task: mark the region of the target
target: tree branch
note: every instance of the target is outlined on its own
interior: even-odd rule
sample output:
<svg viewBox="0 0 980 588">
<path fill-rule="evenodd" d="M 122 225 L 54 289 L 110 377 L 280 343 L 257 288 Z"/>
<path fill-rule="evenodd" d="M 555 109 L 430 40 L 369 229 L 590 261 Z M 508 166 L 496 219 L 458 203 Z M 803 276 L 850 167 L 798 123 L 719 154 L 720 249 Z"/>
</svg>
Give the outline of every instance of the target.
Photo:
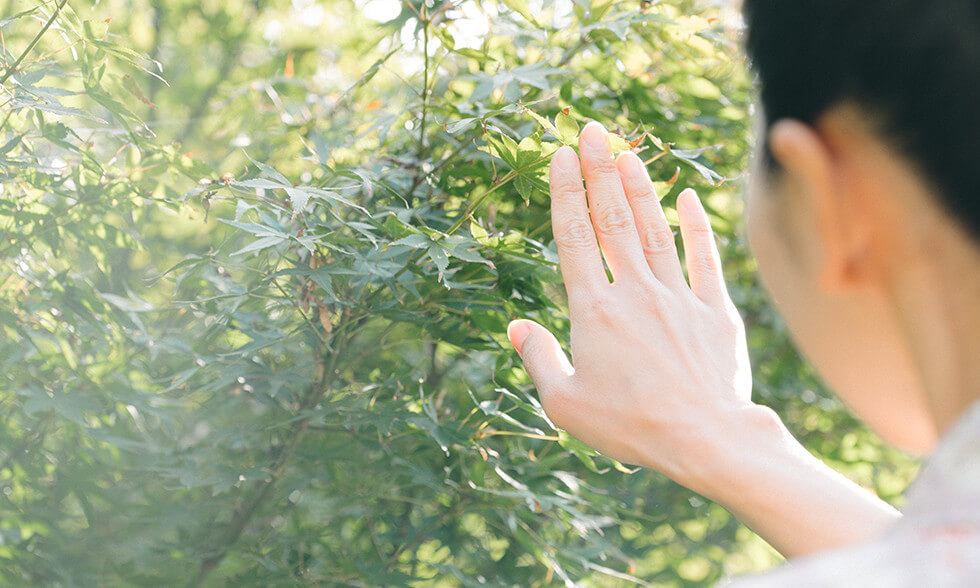
<svg viewBox="0 0 980 588">
<path fill-rule="evenodd" d="M 37 33 L 28 46 L 11 66 L 7 67 L 5 72 L 0 80 L 0 84 L 5 83 L 16 70 L 24 59 L 36 45 L 53 23 L 67 2 L 67 0 L 61 0 L 61 2 L 49 19 L 38 33 Z"/>
<path fill-rule="evenodd" d="M 310 427 L 311 416 L 305 416 L 292 425 L 290 437 L 273 462 L 268 479 L 254 483 L 251 492 L 234 510 L 231 519 L 220 534 L 212 542 L 212 546 L 203 559 L 195 579 L 191 582 L 191 586 L 201 586 L 213 569 L 219 565 L 261 506 L 270 496 L 277 482 L 281 477 L 289 460 L 304 438 Z M 340 357 L 347 347 L 353 337 L 349 332 L 350 321 L 344 323 L 337 329 L 339 341 L 331 355 L 329 365 L 324 371 L 321 380 L 313 385 L 297 412 L 301 414 L 315 407 L 332 387 L 336 378 L 335 370 Z"/>
</svg>

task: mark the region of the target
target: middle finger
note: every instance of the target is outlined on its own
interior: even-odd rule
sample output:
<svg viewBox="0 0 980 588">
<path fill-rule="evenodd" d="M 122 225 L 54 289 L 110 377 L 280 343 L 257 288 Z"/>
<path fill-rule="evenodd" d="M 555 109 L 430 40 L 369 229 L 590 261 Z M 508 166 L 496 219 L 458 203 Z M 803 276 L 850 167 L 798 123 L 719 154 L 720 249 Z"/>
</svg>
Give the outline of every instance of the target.
<svg viewBox="0 0 980 588">
<path fill-rule="evenodd" d="M 580 134 L 579 146 L 591 217 L 602 253 L 613 275 L 614 281 L 629 275 L 638 275 L 650 271 L 645 259 L 631 210 L 622 185 L 619 172 L 613 160 L 607 134 L 602 125 L 591 121 Z"/>
</svg>

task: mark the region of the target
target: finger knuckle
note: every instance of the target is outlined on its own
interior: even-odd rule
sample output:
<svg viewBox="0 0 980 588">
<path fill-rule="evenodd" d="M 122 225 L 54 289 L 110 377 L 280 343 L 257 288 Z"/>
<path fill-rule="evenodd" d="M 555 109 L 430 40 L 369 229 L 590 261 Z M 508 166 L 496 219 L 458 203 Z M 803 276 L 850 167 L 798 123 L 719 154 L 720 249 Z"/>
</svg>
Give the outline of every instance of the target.
<svg viewBox="0 0 980 588">
<path fill-rule="evenodd" d="M 647 255 L 657 255 L 673 251 L 675 247 L 674 235 L 668 228 L 648 223 L 643 226 L 643 242 L 644 250 Z"/>
<path fill-rule="evenodd" d="M 556 227 L 554 238 L 559 247 L 568 251 L 576 252 L 587 251 L 595 247 L 595 234 L 592 228 L 582 220 L 573 220 Z"/>
<path fill-rule="evenodd" d="M 620 235 L 635 232 L 635 225 L 631 210 L 625 206 L 614 204 L 608 204 L 597 208 L 594 212 L 597 230 L 607 235 Z"/>
<path fill-rule="evenodd" d="M 642 308 L 659 307 L 663 305 L 667 297 L 668 293 L 661 283 L 652 277 L 639 277 L 634 280 L 632 295 Z"/>
<path fill-rule="evenodd" d="M 711 251 L 702 249 L 694 253 L 691 259 L 691 271 L 695 272 L 703 276 L 712 276 L 719 270 L 714 256 Z"/>
<path fill-rule="evenodd" d="M 607 175 L 618 178 L 620 174 L 614 160 L 611 157 L 599 156 L 586 158 L 584 166 L 589 173 L 598 176 Z"/>
<path fill-rule="evenodd" d="M 691 237 L 696 240 L 707 241 L 712 241 L 714 233 L 709 224 L 696 223 L 687 227 L 687 230 Z"/>
<path fill-rule="evenodd" d="M 606 326 L 621 325 L 626 318 L 620 306 L 616 304 L 614 300 L 604 296 L 592 296 L 586 303 L 587 312 L 590 314 L 593 320 L 601 325 Z"/>
<path fill-rule="evenodd" d="M 584 188 L 581 179 L 577 174 L 559 173 L 551 176 L 550 184 L 553 194 L 562 197 L 572 197 L 584 195 Z"/>
<path fill-rule="evenodd" d="M 638 180 L 632 179 L 628 180 L 629 196 L 631 203 L 635 206 L 647 209 L 659 206 L 659 199 L 653 189 L 648 182 L 643 179 Z"/>
</svg>

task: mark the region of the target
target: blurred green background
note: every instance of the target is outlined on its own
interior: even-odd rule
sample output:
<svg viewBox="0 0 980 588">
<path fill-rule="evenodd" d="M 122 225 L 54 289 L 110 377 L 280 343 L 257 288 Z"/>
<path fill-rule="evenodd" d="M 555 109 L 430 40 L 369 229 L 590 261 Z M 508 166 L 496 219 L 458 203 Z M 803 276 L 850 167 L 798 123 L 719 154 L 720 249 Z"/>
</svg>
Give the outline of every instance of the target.
<svg viewBox="0 0 980 588">
<path fill-rule="evenodd" d="M 670 219 L 679 189 L 694 185 L 706 200 L 719 240 L 732 296 L 746 321 L 759 401 L 776 409 L 803 443 L 824 460 L 896 505 L 919 463 L 883 445 L 827 393 L 790 344 L 782 322 L 766 302 L 740 231 L 753 88 L 739 51 L 740 20 L 728 2 L 659 1 L 165 0 L 0 0 L 0 584 L 82 586 L 262 585 L 697 586 L 778 564 L 778 555 L 722 509 L 657 474 L 610 461 L 551 427 L 504 332 L 510 318 L 532 317 L 567 339 L 568 315 L 548 218 L 547 157 L 587 120 L 600 120 L 647 160 Z"/>
</svg>

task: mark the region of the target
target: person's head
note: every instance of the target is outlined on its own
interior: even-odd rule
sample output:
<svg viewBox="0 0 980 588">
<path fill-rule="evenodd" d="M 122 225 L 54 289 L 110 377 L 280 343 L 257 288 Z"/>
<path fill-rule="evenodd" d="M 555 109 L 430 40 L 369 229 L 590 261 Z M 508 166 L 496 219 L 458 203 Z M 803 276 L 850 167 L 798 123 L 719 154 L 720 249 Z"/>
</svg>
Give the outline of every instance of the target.
<svg viewBox="0 0 980 588">
<path fill-rule="evenodd" d="M 941 364 L 963 362 L 975 354 L 962 348 L 976 320 L 980 269 L 980 192 L 973 179 L 980 150 L 980 0 L 744 0 L 747 53 L 759 83 L 761 108 L 754 175 L 748 195 L 748 236 L 765 282 L 800 345 L 835 391 L 883 436 L 910 449 L 927 450 L 971 398 L 953 397 L 975 381 L 946 381 L 958 366 Z M 969 317 L 946 316 L 954 308 L 971 310 Z"/>
</svg>

